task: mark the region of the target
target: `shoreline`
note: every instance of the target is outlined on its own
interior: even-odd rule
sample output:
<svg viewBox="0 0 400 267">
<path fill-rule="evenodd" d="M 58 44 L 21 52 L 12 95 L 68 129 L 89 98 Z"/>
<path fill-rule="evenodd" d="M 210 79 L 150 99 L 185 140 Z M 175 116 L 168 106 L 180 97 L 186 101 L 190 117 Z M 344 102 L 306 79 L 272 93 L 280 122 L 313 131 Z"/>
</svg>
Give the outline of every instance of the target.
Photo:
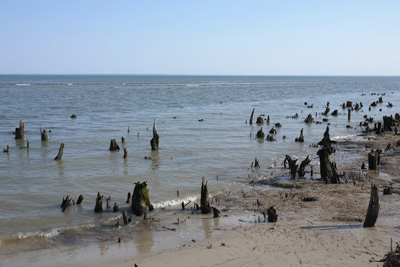
<svg viewBox="0 0 400 267">
<path fill-rule="evenodd" d="M 237 225 L 225 231 L 220 236 L 200 241 L 187 246 L 127 258 L 103 264 L 101 266 L 125 267 L 134 265 L 143 266 L 287 266 L 382 266 L 384 263 L 369 262 L 373 259 L 381 259 L 390 250 L 391 240 L 400 240 L 400 229 L 397 223 L 400 219 L 400 215 L 396 212 L 400 198 L 398 185 L 394 187 L 394 194 L 385 196 L 380 193 L 380 213 L 375 227 L 363 228 L 362 224 L 364 220 L 370 196 L 371 183 L 377 184 L 380 190 L 400 181 L 399 176 L 395 174 L 396 164 L 400 158 L 400 149 L 395 146 L 397 136 L 391 134 L 383 136 L 364 135 L 352 141 L 344 140 L 339 143 L 340 148 L 332 160 L 344 161 L 337 166 L 340 172 L 346 171 L 347 183 L 327 185 L 315 180 L 297 180 L 293 183 L 302 185 L 289 188 L 283 182 L 281 187 L 274 187 L 265 190 L 263 183 L 255 183 L 254 187 L 241 192 L 243 199 L 237 207 L 248 211 L 247 220 L 238 220 Z M 393 143 L 392 150 L 382 154 L 382 164 L 379 171 L 360 170 L 361 163 L 367 161 L 367 153 L 373 148 L 384 149 L 388 142 Z M 276 207 L 279 217 L 277 223 L 264 223 L 256 204 L 259 199 L 265 209 L 272 203 Z M 300 201 L 303 196 L 315 196 L 318 201 L 308 202 Z M 381 174 L 390 176 L 391 180 L 380 178 Z M 221 200 L 227 205 L 232 199 Z M 352 158 L 352 162 L 345 161 L 347 157 Z"/>
</svg>

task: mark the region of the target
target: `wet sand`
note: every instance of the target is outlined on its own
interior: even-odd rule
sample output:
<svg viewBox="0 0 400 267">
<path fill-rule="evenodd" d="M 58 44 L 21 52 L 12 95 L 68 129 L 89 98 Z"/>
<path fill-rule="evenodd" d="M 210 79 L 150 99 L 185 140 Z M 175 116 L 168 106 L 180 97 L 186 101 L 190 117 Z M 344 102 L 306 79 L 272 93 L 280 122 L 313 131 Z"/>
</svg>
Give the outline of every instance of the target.
<svg viewBox="0 0 400 267">
<path fill-rule="evenodd" d="M 337 161 L 339 173 L 346 172 L 347 183 L 343 179 L 341 184 L 327 185 L 318 180 L 307 179 L 293 181 L 287 180 L 289 170 L 279 167 L 267 169 L 248 177 L 249 184 L 235 192 L 222 192 L 213 198 L 220 201 L 213 203 L 225 214 L 240 213 L 243 215 L 224 217 L 209 220 L 230 220 L 235 223 L 222 227 L 210 227 L 207 231 L 222 233 L 196 242 L 187 241 L 180 244 L 172 244 L 170 249 L 138 256 L 125 255 L 119 261 L 103 262 L 102 266 L 162 266 L 378 266 L 383 265 L 369 260 L 382 258 L 390 249 L 390 241 L 400 240 L 399 185 L 400 177 L 397 172 L 400 159 L 400 147 L 394 146 L 400 137 L 390 134 L 382 136 L 371 135 L 358 137 L 354 140 L 345 140 L 338 143 L 336 154 L 332 155 L 332 160 Z M 362 228 L 369 201 L 371 183 L 377 184 L 380 192 L 380 212 L 375 228 Z M 373 148 L 385 149 L 389 142 L 392 143 L 391 150 L 382 153 L 382 163 L 378 171 L 361 170 L 362 161 L 368 166 L 367 154 Z M 262 212 L 274 205 L 279 216 L 276 223 L 265 222 Z M 383 188 L 387 188 L 391 183 L 393 187 L 393 195 L 382 195 Z M 314 165 L 314 177 L 319 177 L 319 167 Z M 314 197 L 316 201 L 303 201 L 303 197 Z M 316 164 L 318 160 L 311 162 Z"/>
</svg>

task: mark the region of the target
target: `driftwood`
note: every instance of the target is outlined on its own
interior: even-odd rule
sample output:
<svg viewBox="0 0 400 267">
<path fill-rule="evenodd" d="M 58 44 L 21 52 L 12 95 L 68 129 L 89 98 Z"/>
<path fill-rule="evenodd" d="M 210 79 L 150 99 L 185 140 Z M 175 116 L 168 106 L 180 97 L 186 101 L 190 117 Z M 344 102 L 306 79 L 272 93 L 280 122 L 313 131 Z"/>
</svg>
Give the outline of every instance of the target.
<svg viewBox="0 0 400 267">
<path fill-rule="evenodd" d="M 253 122 L 253 117 L 255 109 L 256 108 L 253 108 L 250 118 L 250 121 L 249 122 L 251 126 Z"/>
<path fill-rule="evenodd" d="M 265 135 L 263 131 L 262 130 L 262 126 L 261 129 L 257 132 L 256 137 L 257 138 L 264 138 Z"/>
<path fill-rule="evenodd" d="M 23 139 L 24 137 L 24 124 L 21 119 L 19 122 L 19 128 L 15 128 L 15 139 Z"/>
<path fill-rule="evenodd" d="M 152 150 L 158 150 L 159 146 L 159 135 L 157 133 L 156 124 L 156 120 L 154 120 L 153 129 L 153 137 L 150 142 Z"/>
<path fill-rule="evenodd" d="M 378 165 L 380 165 L 380 155 L 382 151 L 377 149 L 376 151 L 372 150 L 371 151 L 368 155 L 368 169 L 371 170 L 376 170 L 378 169 Z"/>
<path fill-rule="evenodd" d="M 82 194 L 80 195 L 79 196 L 76 204 L 79 205 L 80 205 L 83 200 L 83 198 L 84 198 Z"/>
<path fill-rule="evenodd" d="M 201 213 L 204 214 L 208 214 L 211 212 L 211 208 L 209 202 L 208 190 L 207 186 L 207 182 L 205 182 L 204 176 L 202 179 L 201 194 L 201 199 L 200 204 Z"/>
<path fill-rule="evenodd" d="M 41 141 L 47 141 L 48 139 L 48 134 L 46 130 L 44 128 L 43 132 L 41 129 Z"/>
<path fill-rule="evenodd" d="M 379 210 L 380 206 L 379 201 L 379 191 L 376 185 L 372 185 L 371 188 L 371 192 L 370 201 L 368 207 L 367 212 L 363 226 L 364 227 L 373 227 L 375 224 L 379 214 Z"/>
<path fill-rule="evenodd" d="M 116 140 L 117 139 L 111 139 L 110 143 L 110 147 L 109 150 L 111 151 L 120 150 L 120 148 Z"/>
<path fill-rule="evenodd" d="M 70 205 L 71 199 L 70 200 L 69 195 L 67 195 L 65 199 L 63 197 L 63 200 L 60 207 L 61 207 L 62 211 L 64 212 L 66 208 Z"/>
<path fill-rule="evenodd" d="M 132 200 L 131 207 L 133 211 L 134 214 L 138 216 L 142 216 L 145 212 L 147 206 L 151 212 L 154 208 L 154 207 L 151 203 L 149 197 L 149 191 L 147 187 L 147 181 L 142 181 L 144 182 L 139 182 L 135 183 L 135 187 L 132 196 Z"/>
<path fill-rule="evenodd" d="M 284 164 L 286 167 L 286 161 L 288 164 L 289 168 L 291 172 L 291 179 L 293 179 L 294 180 L 295 178 L 298 166 L 296 163 L 298 159 L 292 160 L 290 156 L 288 155 L 285 156 Z"/>
<path fill-rule="evenodd" d="M 63 155 L 64 143 L 61 143 L 58 154 L 55 158 L 55 160 L 61 160 Z"/>
<path fill-rule="evenodd" d="M 295 142 L 304 142 L 303 129 L 301 129 L 300 134 L 301 135 L 297 138 L 295 138 Z"/>
<path fill-rule="evenodd" d="M 274 209 L 272 205 L 270 208 L 269 207 L 267 211 L 268 217 L 268 222 L 277 222 L 278 216 L 275 209 Z"/>
<path fill-rule="evenodd" d="M 94 212 L 102 212 L 103 208 L 102 209 L 103 196 L 100 195 L 100 193 L 99 191 L 96 199 L 96 204 L 94 210 Z"/>
<path fill-rule="evenodd" d="M 310 157 L 308 155 L 301 163 L 299 169 L 298 168 L 298 173 L 299 179 L 301 176 L 301 178 L 305 176 L 305 170 L 306 166 L 312 161 L 308 158 Z"/>
</svg>

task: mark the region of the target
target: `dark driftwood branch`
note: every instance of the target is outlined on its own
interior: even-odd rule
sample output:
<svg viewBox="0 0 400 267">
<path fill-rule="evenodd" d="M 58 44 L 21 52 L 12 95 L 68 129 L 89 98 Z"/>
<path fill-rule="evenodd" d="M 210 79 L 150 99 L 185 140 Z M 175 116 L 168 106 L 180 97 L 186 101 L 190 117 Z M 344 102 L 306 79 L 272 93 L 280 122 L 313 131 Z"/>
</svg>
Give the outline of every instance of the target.
<svg viewBox="0 0 400 267">
<path fill-rule="evenodd" d="M 147 187 L 147 181 L 143 181 L 145 182 L 139 182 L 135 183 L 135 187 L 133 192 L 132 199 L 131 207 L 135 215 L 140 216 L 144 214 L 146 209 L 146 207 L 148 207 L 150 211 L 154 209 L 154 207 L 151 203 L 149 197 L 149 191 Z"/>
<path fill-rule="evenodd" d="M 306 166 L 312 161 L 308 158 L 310 157 L 308 155 L 301 163 L 299 168 L 298 173 L 299 178 L 305 176 L 305 170 Z"/>
<path fill-rule="evenodd" d="M 367 211 L 367 212 L 363 226 L 364 227 L 373 227 L 375 224 L 379 214 L 379 210 L 380 206 L 379 201 L 379 191 L 376 185 L 372 185 L 371 189 L 371 193 L 369 205 Z"/>
<path fill-rule="evenodd" d="M 250 126 L 253 122 L 253 117 L 255 109 L 256 108 L 253 108 L 250 118 L 250 122 L 249 120 Z"/>
<path fill-rule="evenodd" d="M 63 155 L 64 143 L 61 143 L 58 154 L 55 158 L 55 160 L 61 160 Z"/>
<path fill-rule="evenodd" d="M 291 179 L 295 179 L 296 174 L 298 166 L 296 163 L 298 159 L 292 160 L 290 156 L 288 155 L 287 154 L 284 161 L 284 165 L 286 166 L 286 162 L 288 163 L 290 171 L 291 171 Z"/>
<path fill-rule="evenodd" d="M 159 135 L 157 133 L 156 124 L 156 120 L 154 120 L 153 129 L 153 137 L 150 142 L 152 150 L 158 150 L 159 146 Z"/>
</svg>

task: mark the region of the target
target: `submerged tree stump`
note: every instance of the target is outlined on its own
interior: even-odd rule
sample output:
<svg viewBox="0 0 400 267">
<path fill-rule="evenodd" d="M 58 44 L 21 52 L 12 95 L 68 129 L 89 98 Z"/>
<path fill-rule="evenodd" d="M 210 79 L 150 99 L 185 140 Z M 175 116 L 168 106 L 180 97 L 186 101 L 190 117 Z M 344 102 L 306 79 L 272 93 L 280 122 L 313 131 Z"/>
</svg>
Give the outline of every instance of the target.
<svg viewBox="0 0 400 267">
<path fill-rule="evenodd" d="M 116 202 L 114 203 L 113 212 L 118 212 L 119 210 L 119 208 Z"/>
<path fill-rule="evenodd" d="M 303 129 L 301 129 L 300 134 L 301 135 L 297 138 L 295 138 L 295 142 L 304 142 Z"/>
<path fill-rule="evenodd" d="M 79 196 L 76 204 L 79 205 L 80 205 L 83 200 L 83 198 L 84 198 L 82 194 L 80 195 Z"/>
<path fill-rule="evenodd" d="M 305 120 L 305 123 L 312 123 L 313 122 L 313 118 L 311 114 L 312 113 L 310 113 Z"/>
<path fill-rule="evenodd" d="M 117 139 L 111 139 L 110 143 L 110 147 L 109 150 L 111 151 L 120 150 L 120 148 L 116 140 Z"/>
<path fill-rule="evenodd" d="M 158 150 L 159 146 L 159 135 L 157 133 L 156 124 L 156 120 L 154 120 L 153 129 L 153 137 L 150 142 L 152 150 Z"/>
<path fill-rule="evenodd" d="M 258 118 L 257 116 L 256 124 L 259 125 L 263 124 L 264 123 L 264 119 L 260 116 Z"/>
<path fill-rule="evenodd" d="M 202 180 L 201 193 L 201 199 L 200 203 L 201 213 L 204 214 L 209 214 L 211 211 L 211 207 L 209 203 L 209 197 L 208 193 L 207 182 L 205 182 L 205 178 L 203 176 Z"/>
<path fill-rule="evenodd" d="M 376 170 L 378 169 L 378 165 L 380 165 L 380 155 L 382 151 L 377 149 L 376 151 L 372 150 L 371 151 L 368 155 L 368 169 L 371 170 Z"/>
<path fill-rule="evenodd" d="M 256 137 L 257 138 L 264 138 L 265 135 L 263 131 L 262 130 L 262 126 L 261 129 L 257 132 Z"/>
<path fill-rule="evenodd" d="M 127 158 L 128 152 L 128 150 L 126 146 L 124 149 L 124 154 L 123 158 Z"/>
<path fill-rule="evenodd" d="M 67 195 L 65 199 L 63 197 L 63 200 L 60 207 L 61 207 L 62 211 L 64 212 L 66 208 L 70 205 L 71 199 L 70 200 L 69 195 Z"/>
<path fill-rule="evenodd" d="M 129 224 L 129 220 L 127 216 L 127 209 L 124 209 L 123 213 L 123 217 L 124 225 L 128 225 Z"/>
<path fill-rule="evenodd" d="M 48 134 L 46 130 L 44 128 L 43 132 L 41 129 L 41 141 L 47 141 L 48 139 Z"/>
<path fill-rule="evenodd" d="M 305 175 L 305 170 L 306 166 L 312 161 L 309 158 L 309 156 L 307 156 L 306 159 L 304 159 L 301 163 L 299 168 L 298 173 L 299 178 L 303 178 Z"/>
<path fill-rule="evenodd" d="M 19 128 L 15 128 L 15 139 L 23 139 L 24 137 L 24 124 L 21 119 L 19 122 Z"/>
<path fill-rule="evenodd" d="M 379 201 L 379 191 L 376 185 L 372 185 L 371 188 L 371 192 L 370 201 L 368 207 L 367 212 L 363 226 L 364 227 L 373 227 L 375 224 L 379 214 L 379 210 L 380 206 Z"/>
<path fill-rule="evenodd" d="M 250 118 L 250 121 L 249 122 L 251 126 L 253 122 L 253 117 L 255 109 L 256 108 L 253 108 Z"/>
<path fill-rule="evenodd" d="M 126 203 L 129 204 L 130 202 L 131 197 L 131 193 L 129 192 L 128 191 Z"/>
<path fill-rule="evenodd" d="M 64 143 L 61 143 L 58 154 L 55 158 L 55 160 L 61 160 L 63 155 Z"/>
<path fill-rule="evenodd" d="M 147 181 L 142 181 L 144 182 L 139 182 L 135 183 L 135 187 L 132 196 L 132 200 L 131 207 L 135 215 L 139 216 L 143 215 L 146 209 L 147 206 L 151 212 L 154 208 L 154 207 L 151 203 L 149 197 L 149 191 L 147 187 Z"/>
<path fill-rule="evenodd" d="M 220 216 L 220 212 L 217 208 L 213 207 L 212 210 L 213 208 L 213 218 L 218 218 Z"/>
<path fill-rule="evenodd" d="M 273 208 L 273 206 L 269 207 L 271 208 L 268 208 L 267 212 L 268 216 L 268 222 L 277 222 L 278 216 L 276 211 L 277 210 Z"/>
<path fill-rule="evenodd" d="M 396 125 L 394 124 L 394 120 L 393 116 L 383 116 L 383 131 L 392 131 L 392 126 Z"/>
<path fill-rule="evenodd" d="M 332 141 L 330 138 L 329 131 L 329 126 L 327 126 L 325 133 L 324 131 L 324 136 L 322 140 L 318 143 L 318 145 L 327 146 L 332 146 L 330 145 L 335 144 L 337 143 L 336 141 Z"/>
<path fill-rule="evenodd" d="M 291 179 L 294 180 L 295 178 L 298 166 L 296 163 L 298 159 L 292 160 L 290 156 L 288 155 L 285 156 L 284 164 L 286 167 L 286 162 L 288 162 L 289 167 L 291 174 Z"/>
<path fill-rule="evenodd" d="M 100 195 L 100 193 L 99 191 L 96 199 L 96 204 L 94 210 L 94 212 L 102 212 L 103 208 L 102 209 L 103 196 Z"/>
</svg>

